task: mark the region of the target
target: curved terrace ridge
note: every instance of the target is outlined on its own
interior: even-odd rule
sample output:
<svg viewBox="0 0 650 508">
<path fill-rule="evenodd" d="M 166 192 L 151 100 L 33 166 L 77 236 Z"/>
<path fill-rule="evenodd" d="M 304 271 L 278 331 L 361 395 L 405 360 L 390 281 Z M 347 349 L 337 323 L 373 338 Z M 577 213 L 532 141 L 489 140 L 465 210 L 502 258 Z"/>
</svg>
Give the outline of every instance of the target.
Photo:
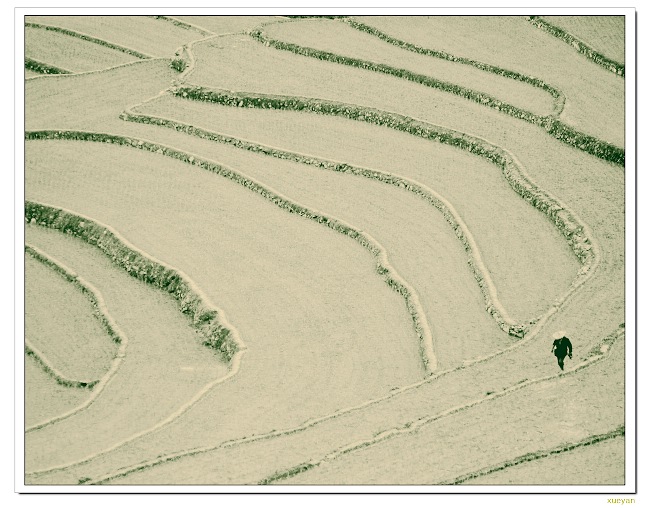
<svg viewBox="0 0 650 508">
<path fill-rule="evenodd" d="M 270 38 L 264 32 L 261 26 L 250 32 L 251 37 L 263 44 L 274 48 L 317 59 L 390 75 L 459 96 L 471 101 L 540 127 L 553 137 L 566 144 L 602 159 L 623 166 L 625 159 L 625 150 L 612 144 L 581 132 L 573 128 L 556 118 L 556 114 L 543 116 L 522 109 L 483 93 L 452 83 L 443 81 L 407 70 L 341 55 Z"/>
<path fill-rule="evenodd" d="M 245 348 L 235 328 L 228 323 L 221 309 L 217 308 L 198 287 L 195 282 L 182 272 L 151 256 L 130 243 L 111 227 L 88 217 L 68 210 L 26 200 L 25 207 L 25 216 L 28 221 L 75 236 L 97 247 L 117 265 L 127 271 L 130 275 L 167 292 L 178 302 L 181 312 L 192 317 L 192 323 L 202 336 L 203 344 L 217 351 L 229 362 L 238 351 Z M 25 139 L 54 139 L 45 137 L 31 137 L 28 132 Z"/>
<path fill-rule="evenodd" d="M 555 25 L 544 19 L 540 16 L 528 16 L 527 19 L 533 26 L 561 40 L 572 47 L 578 52 L 602 67 L 607 70 L 621 77 L 625 78 L 625 65 L 609 58 L 596 51 L 583 41 L 574 35 Z"/>
<path fill-rule="evenodd" d="M 606 433 L 592 435 L 584 439 L 574 442 L 563 444 L 553 448 L 535 451 L 479 470 L 456 477 L 454 480 L 443 482 L 442 485 L 457 485 L 462 484 L 470 480 L 482 477 L 515 466 L 525 463 L 572 451 L 576 449 L 600 443 L 615 438 L 625 436 L 625 426 L 622 425 L 611 431 Z"/>
<path fill-rule="evenodd" d="M 92 388 L 92 395 L 81 405 L 67 412 L 26 428 L 25 433 L 30 432 L 66 419 L 80 412 L 90 406 L 98 397 L 120 367 L 125 356 L 128 343 L 128 338 L 112 317 L 99 290 L 89 282 L 80 277 L 67 266 L 34 246 L 26 245 L 24 250 L 37 260 L 60 274 L 88 297 L 95 310 L 94 314 L 99 320 L 104 329 L 114 342 L 120 345 L 113 360 L 106 374 L 99 380 L 86 383 L 85 388 Z M 25 348 L 27 353 L 27 348 L 31 349 L 34 357 L 42 361 L 45 357 L 25 339 L 26 343 Z M 37 218 L 32 215 L 28 217 L 27 212 L 28 202 L 26 202 L 26 218 L 28 222 L 37 223 Z M 56 376 L 58 371 L 46 363 L 42 364 L 52 369 L 52 374 Z"/>
</svg>

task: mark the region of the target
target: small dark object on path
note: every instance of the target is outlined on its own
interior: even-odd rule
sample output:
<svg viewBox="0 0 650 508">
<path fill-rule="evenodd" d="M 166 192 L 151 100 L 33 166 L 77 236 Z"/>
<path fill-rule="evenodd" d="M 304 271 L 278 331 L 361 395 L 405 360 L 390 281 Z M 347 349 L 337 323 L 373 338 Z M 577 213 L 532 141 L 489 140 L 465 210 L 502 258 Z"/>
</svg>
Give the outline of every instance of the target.
<svg viewBox="0 0 650 508">
<path fill-rule="evenodd" d="M 564 360 L 568 353 L 568 355 L 571 360 L 572 356 L 572 343 L 566 335 L 566 331 L 557 331 L 553 336 L 554 340 L 551 352 L 554 353 L 557 358 L 558 364 L 562 371 L 564 369 Z"/>
</svg>

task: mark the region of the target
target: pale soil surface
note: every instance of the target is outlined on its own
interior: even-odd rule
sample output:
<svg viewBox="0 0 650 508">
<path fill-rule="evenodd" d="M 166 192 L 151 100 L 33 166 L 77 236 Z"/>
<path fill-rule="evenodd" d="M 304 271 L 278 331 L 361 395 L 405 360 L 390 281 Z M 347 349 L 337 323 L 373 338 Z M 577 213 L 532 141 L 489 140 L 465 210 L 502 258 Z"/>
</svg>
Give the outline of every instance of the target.
<svg viewBox="0 0 650 508">
<path fill-rule="evenodd" d="M 78 406 L 91 396 L 91 392 L 86 389 L 75 388 L 59 385 L 51 376 L 47 374 L 37 362 L 29 356 L 25 354 L 25 426 L 28 427 L 67 412 Z"/>
<path fill-rule="evenodd" d="M 336 117 L 297 112 L 227 107 L 166 96 L 138 108 L 138 112 L 169 118 L 217 132 L 287 150 L 383 171 L 413 179 L 429 187 L 451 203 L 467 226 L 477 243 L 481 255 L 496 286 L 500 300 L 513 318 L 522 321 L 535 318 L 546 310 L 571 283 L 579 268 L 578 262 L 560 233 L 546 217 L 527 203 L 512 189 L 498 167 L 481 158 L 450 146 L 421 139 L 396 130 Z M 293 186 L 298 191 L 311 183 L 315 191 L 303 199 L 314 199 L 314 192 L 323 198 L 329 198 L 329 207 L 343 204 L 353 205 L 350 200 L 338 198 L 339 193 L 348 190 L 350 185 L 369 186 L 371 181 L 341 174 L 330 175 L 306 165 L 285 165 L 290 171 L 269 171 L 265 167 L 277 167 L 277 160 L 266 157 L 257 178 L 275 182 L 280 179 L 289 196 Z M 423 298 L 435 294 L 448 309 L 455 308 L 454 299 L 466 297 L 439 294 L 437 290 L 419 291 Z M 456 277 L 456 270 L 438 269 L 431 263 L 431 257 L 425 255 L 433 272 L 431 282 L 438 285 L 440 277 L 446 274 Z M 326 178 L 333 183 L 332 192 L 320 192 L 316 178 Z M 433 206 L 421 204 L 420 209 L 430 211 L 422 216 L 442 216 Z M 422 238 L 438 236 L 438 230 L 452 229 L 440 220 L 441 227 L 424 234 Z M 403 191 L 393 187 L 391 191 L 397 198 Z M 413 219 L 398 221 L 402 228 Z M 221 148 L 220 153 L 228 151 L 237 154 L 237 150 Z M 465 262 L 461 253 L 456 261 Z M 535 288 L 534 292 L 527 290 L 532 283 Z M 454 337 L 449 343 L 457 343 L 458 337 Z M 416 276 L 406 278 L 418 282 Z M 365 204 L 364 209 L 374 212 Z"/>
<path fill-rule="evenodd" d="M 61 33 L 38 28 L 27 27 L 25 44 L 26 50 L 26 56 L 48 64 L 74 72 L 79 72 L 103 69 L 136 60 L 134 56 L 94 43 Z"/>
<path fill-rule="evenodd" d="M 395 17 L 354 17 L 396 38 L 427 48 L 445 51 L 454 55 L 469 58 L 540 78 L 563 91 L 567 99 L 567 107 L 562 119 L 579 130 L 620 146 L 624 144 L 624 80 L 586 58 L 569 45 L 533 26 L 525 17 L 493 16 L 443 16 Z M 574 105 L 570 111 L 568 105 Z"/>
<path fill-rule="evenodd" d="M 601 54 L 617 62 L 625 63 L 625 16 L 543 16 L 543 19 L 573 35 Z"/>
<path fill-rule="evenodd" d="M 485 93 L 528 111 L 543 115 L 551 114 L 553 110 L 553 97 L 545 91 L 522 82 L 510 79 L 469 66 L 401 49 L 374 36 L 360 31 L 339 21 L 331 20 L 308 19 L 291 22 L 275 24 L 264 29 L 269 38 L 291 43 L 328 52 L 403 69 Z"/>
<path fill-rule="evenodd" d="M 623 371 L 623 341 L 613 347 L 611 359 L 575 375 L 546 382 L 479 406 L 452 418 L 443 418 L 419 430 L 349 454 L 292 478 L 287 482 L 294 484 L 434 484 L 451 480 L 464 472 L 478 469 L 534 451 L 579 441 L 591 435 L 609 432 L 624 422 Z"/>
<path fill-rule="evenodd" d="M 175 411 L 207 383 L 224 375 L 227 369 L 213 351 L 201 345 L 200 339 L 171 297 L 138 281 L 113 265 L 108 257 L 95 247 L 56 231 L 28 225 L 26 231 L 27 241 L 61 261 L 95 286 L 103 295 L 107 308 L 128 339 L 126 357 L 109 384 L 89 407 L 69 418 L 26 435 L 26 466 L 28 471 L 40 469 L 84 457 L 151 426 Z M 33 185 L 27 198 L 35 197 L 36 189 Z"/>
<path fill-rule="evenodd" d="M 173 23 L 144 16 L 27 16 L 25 21 L 56 26 L 76 31 L 131 49 L 153 56 L 166 57 L 172 58 L 176 49 L 185 44 L 203 37 L 199 32 L 177 26 Z"/>
<path fill-rule="evenodd" d="M 610 431 L 622 423 L 623 338 L 615 346 L 613 355 L 580 372 L 533 384 L 493 400 L 487 394 L 560 373 L 550 349 L 552 332 L 565 328 L 575 347 L 569 370 L 624 320 L 624 171 L 553 139 L 541 129 L 452 95 L 396 78 L 278 51 L 238 34 L 196 44 L 197 69 L 189 78 L 191 82 L 237 90 L 319 97 L 390 110 L 485 138 L 514 153 L 538 186 L 565 202 L 591 229 L 603 259 L 595 273 L 536 334 L 505 354 L 442 375 L 410 389 L 394 389 L 423 379 L 415 334 L 403 300 L 375 274 L 373 257 L 354 242 L 316 223 L 291 215 L 225 179 L 165 157 L 128 148 L 68 141 L 28 142 L 27 197 L 73 208 L 114 226 L 141 249 L 187 272 L 225 313 L 248 347 L 238 371 L 169 425 L 68 469 L 28 478 L 33 483 L 77 483 L 80 478 L 115 477 L 110 483 L 252 483 L 390 430 L 461 407 L 419 430 L 345 455 L 285 482 L 443 482 L 514 457 Z M 458 330 L 488 318 L 475 299 L 452 304 L 459 295 L 479 295 L 475 282 L 450 292 L 453 282 L 467 279 L 467 268 L 433 214 L 403 192 L 361 178 L 327 172 L 231 148 L 166 129 L 118 120 L 119 112 L 157 94 L 178 77 L 166 61 L 152 61 L 94 74 L 27 81 L 26 128 L 85 129 L 151 139 L 225 162 L 324 212 L 346 214 L 386 244 L 391 264 L 418 290 L 436 338 L 438 323 L 453 323 L 460 307 L 466 315 Z M 494 167 L 454 149 L 361 123 L 306 114 L 224 108 L 163 99 L 170 116 L 272 145 L 427 180 L 429 185 L 453 202 L 475 236 L 507 309 L 546 308 L 548 300 L 564 292 L 573 262 L 547 220 L 535 225 L 537 213 L 508 189 Z M 136 296 L 135 281 L 109 263 L 100 271 L 79 252 L 94 249 L 57 233 L 28 226 L 28 238 L 72 265 L 85 263 L 119 323 L 139 350 L 137 358 L 128 356 L 114 380 L 88 410 L 60 423 L 28 435 L 28 471 L 89 456 L 158 423 L 199 391 L 176 380 L 167 345 L 149 359 L 152 332 L 164 338 L 168 328 L 161 317 L 185 320 L 176 307 L 151 313 L 151 324 L 142 308 L 155 300 L 151 288 Z M 610 75 L 565 44 L 520 20 L 494 21 L 502 33 L 463 32 L 452 18 L 442 38 L 478 50 L 466 56 L 545 79 L 569 93 L 571 81 L 581 83 L 586 106 L 595 131 L 604 132 L 600 122 L 614 108 L 612 131 L 622 139 L 615 127 L 622 110 L 601 104 Z M 508 213 L 525 221 L 521 245 L 503 244 L 523 254 L 536 237 L 547 242 L 508 274 L 493 241 L 511 238 L 509 231 L 490 231 L 491 221 L 503 223 Z M 496 337 L 482 333 L 437 347 L 458 358 L 504 349 L 499 331 Z M 175 461 L 130 473 L 134 465 L 169 454 Z M 436 36 L 393 17 L 405 40 L 409 34 Z M 582 459 L 573 453 L 556 457 L 569 471 L 580 467 Z M 604 467 L 581 481 L 611 483 Z M 623 466 L 621 449 L 607 456 L 613 468 Z M 524 279 L 532 264 L 548 275 Z M 481 192 L 483 187 L 499 198 L 503 211 Z M 214 448 L 192 457 L 180 456 L 196 447 Z M 248 442 L 220 448 L 228 439 L 247 438 Z M 194 346 L 211 362 L 212 354 L 195 340 Z M 183 371 L 189 381 L 200 382 L 196 372 Z M 422 228 L 424 242 L 412 241 Z M 524 283 L 498 286 L 505 279 Z"/>
<path fill-rule="evenodd" d="M 182 15 L 173 17 L 194 24 L 217 34 L 238 32 L 250 30 L 261 24 L 276 21 L 281 21 L 282 18 L 275 16 L 203 16 Z"/>
<path fill-rule="evenodd" d="M 25 283 L 25 336 L 44 355 L 47 362 L 69 379 L 86 381 L 99 380 L 108 369 L 118 347 L 103 328 L 94 313 L 94 308 L 89 298 L 76 287 L 51 268 L 36 260 L 30 255 L 25 255 Z"/>
<path fill-rule="evenodd" d="M 618 437 L 606 441 L 575 449 L 571 451 L 537 460 L 524 463 L 465 482 L 466 485 L 549 485 L 554 484 L 577 485 L 624 485 L 624 462 L 619 459 L 625 455 L 625 438 Z"/>
</svg>

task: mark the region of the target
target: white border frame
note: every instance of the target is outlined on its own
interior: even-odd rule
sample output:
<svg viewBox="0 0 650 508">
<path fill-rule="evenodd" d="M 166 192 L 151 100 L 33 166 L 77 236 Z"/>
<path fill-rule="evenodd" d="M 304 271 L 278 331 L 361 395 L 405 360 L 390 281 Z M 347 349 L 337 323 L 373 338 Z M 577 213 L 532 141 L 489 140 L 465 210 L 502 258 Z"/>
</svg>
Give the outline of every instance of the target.
<svg viewBox="0 0 650 508">
<path fill-rule="evenodd" d="M 278 493 L 321 493 L 325 492 L 356 493 L 509 493 L 535 494 L 542 493 L 574 493 L 607 494 L 611 497 L 635 493 L 636 489 L 636 385 L 636 250 L 636 199 L 636 144 L 635 139 L 636 97 L 635 93 L 636 75 L 636 13 L 634 8 L 482 8 L 473 6 L 456 8 L 348 8 L 324 7 L 317 10 L 318 14 L 362 14 L 442 15 L 542 15 L 547 14 L 580 15 L 626 15 L 626 136 L 626 273 L 625 277 L 626 313 L 626 403 L 625 407 L 626 429 L 626 486 L 453 486 L 335 486 L 331 487 L 267 486 L 217 486 L 213 487 L 165 486 L 33 486 L 24 484 L 24 412 L 24 396 L 23 383 L 24 359 L 22 344 L 24 333 L 24 268 L 23 255 L 24 235 L 22 218 L 24 214 L 24 71 L 23 15 L 33 14 L 118 15 L 159 14 L 162 10 L 169 15 L 188 13 L 189 8 L 161 7 L 130 8 L 122 6 L 114 8 L 38 8 L 16 7 L 14 14 L 15 54 L 15 123 L 14 127 L 15 173 L 15 242 L 14 247 L 15 265 L 15 342 L 14 346 L 15 384 L 15 491 L 25 493 Z M 190 9 L 193 15 L 252 15 L 313 14 L 315 9 L 302 7 L 262 8 L 213 8 L 199 7 Z M 519 499 L 518 503 L 531 501 Z"/>
</svg>

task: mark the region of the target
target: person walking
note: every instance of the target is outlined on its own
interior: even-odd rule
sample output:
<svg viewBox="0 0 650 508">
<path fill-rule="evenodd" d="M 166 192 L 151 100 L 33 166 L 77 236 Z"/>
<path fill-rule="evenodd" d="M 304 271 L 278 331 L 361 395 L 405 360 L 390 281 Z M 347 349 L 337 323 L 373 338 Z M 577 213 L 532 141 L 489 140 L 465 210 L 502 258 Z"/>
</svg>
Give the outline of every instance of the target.
<svg viewBox="0 0 650 508">
<path fill-rule="evenodd" d="M 559 367 L 564 371 L 564 360 L 567 354 L 571 360 L 572 356 L 572 343 L 566 335 L 566 331 L 559 331 L 552 335 L 554 340 L 551 352 L 554 353 L 557 359 Z"/>
</svg>

